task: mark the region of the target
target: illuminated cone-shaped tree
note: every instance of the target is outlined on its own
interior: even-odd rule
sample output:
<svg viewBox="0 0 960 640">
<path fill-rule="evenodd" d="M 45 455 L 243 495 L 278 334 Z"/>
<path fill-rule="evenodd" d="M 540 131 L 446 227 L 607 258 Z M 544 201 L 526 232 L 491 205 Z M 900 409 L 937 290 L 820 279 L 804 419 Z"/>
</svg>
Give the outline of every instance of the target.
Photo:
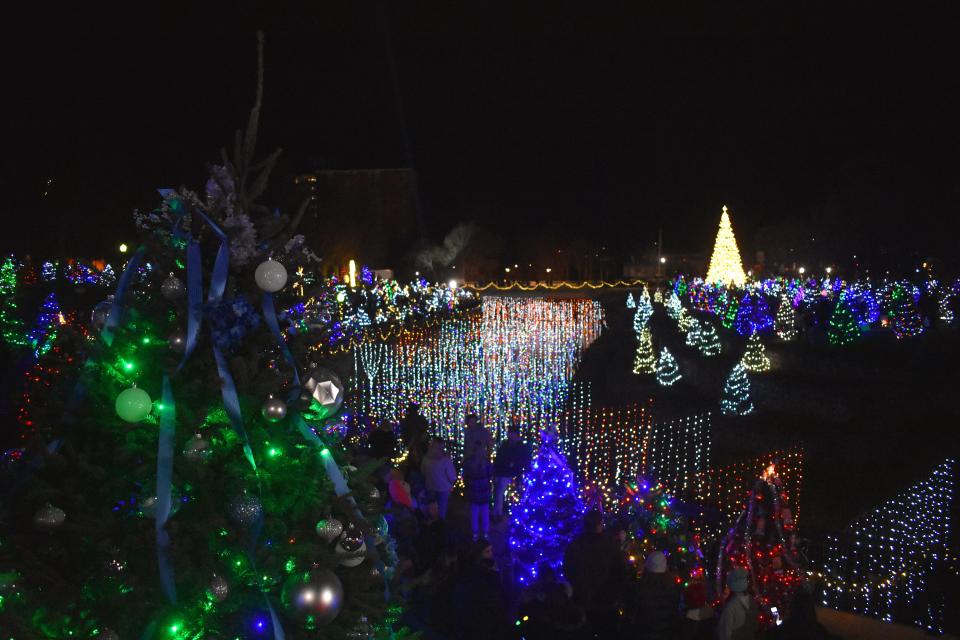
<svg viewBox="0 0 960 640">
<path fill-rule="evenodd" d="M 924 329 L 912 292 L 897 283 L 891 289 L 891 302 L 893 317 L 892 321 L 893 331 L 898 339 L 917 336 L 922 333 Z"/>
<path fill-rule="evenodd" d="M 628 293 L 628 295 L 626 301 L 626 306 L 628 309 L 632 309 L 636 308 L 636 302 L 632 294 L 633 293 Z"/>
<path fill-rule="evenodd" d="M 830 319 L 828 330 L 828 341 L 834 345 L 846 345 L 854 342 L 860 338 L 860 325 L 851 307 L 851 298 L 843 293 L 838 298 Z"/>
<path fill-rule="evenodd" d="M 517 578 L 522 584 L 530 582 L 535 576 L 536 567 L 545 562 L 559 571 L 561 567 L 564 551 L 569 543 L 580 529 L 585 507 L 578 494 L 576 479 L 565 458 L 557 449 L 557 437 L 555 429 L 547 429 L 541 435 L 541 445 L 524 477 L 524 487 L 520 503 L 512 510 L 509 543 L 518 569 Z"/>
<path fill-rule="evenodd" d="M 733 328 L 737 318 L 740 304 L 737 298 L 732 293 L 728 293 L 728 298 L 723 315 L 723 318 L 721 323 L 724 328 L 729 329 Z"/>
<path fill-rule="evenodd" d="M 777 313 L 775 323 L 775 329 L 778 336 L 785 341 L 792 341 L 797 337 L 796 322 L 796 313 L 791 302 L 785 293 L 780 299 L 780 304 Z"/>
<path fill-rule="evenodd" d="M 750 398 L 750 385 L 746 370 L 742 363 L 738 363 L 732 370 L 725 383 L 721 397 L 720 403 L 723 414 L 737 416 L 747 415 L 754 410 L 753 404 Z"/>
<path fill-rule="evenodd" d="M 27 336 L 30 345 L 33 349 L 36 357 L 44 355 L 52 346 L 56 338 L 61 317 L 60 308 L 53 291 L 46 296 L 33 328 Z"/>
<path fill-rule="evenodd" d="M 699 340 L 698 347 L 702 355 L 709 357 L 717 355 L 722 352 L 722 346 L 715 327 L 712 322 L 704 321 L 699 332 Z"/>
<path fill-rule="evenodd" d="M 658 383 L 663 386 L 671 386 L 681 379 L 678 366 L 675 359 L 665 346 L 661 352 L 656 371 L 656 378 Z"/>
<path fill-rule="evenodd" d="M 656 369 L 656 354 L 652 342 L 652 336 L 649 327 L 644 327 L 639 336 L 639 342 L 634 360 L 633 373 L 638 375 L 655 373 Z"/>
<path fill-rule="evenodd" d="M 12 347 L 22 347 L 27 345 L 28 341 L 24 334 L 24 327 L 23 322 L 18 315 L 16 299 L 17 281 L 16 268 L 12 257 L 7 257 L 0 269 L 0 296 L 3 300 L 0 304 L 0 331 L 5 342 Z"/>
<path fill-rule="evenodd" d="M 954 315 L 952 307 L 953 299 L 953 295 L 948 292 L 944 292 L 941 296 L 938 303 L 939 318 L 944 324 L 949 325 L 953 323 L 954 319 Z"/>
<path fill-rule="evenodd" d="M 761 373 L 769 370 L 771 365 L 768 357 L 765 352 L 765 348 L 758 333 L 753 333 L 748 340 L 745 353 L 742 359 L 742 363 L 747 370 L 752 373 Z"/>
<path fill-rule="evenodd" d="M 663 295 L 660 289 L 658 288 L 655 292 L 653 297 L 653 301 L 659 304 L 663 304 Z"/>
<path fill-rule="evenodd" d="M 770 315 L 765 295 L 760 292 L 748 291 L 744 294 L 737 311 L 734 326 L 739 335 L 748 336 L 754 332 L 767 332 L 773 329 L 773 320 Z"/>
<path fill-rule="evenodd" d="M 685 345 L 696 347 L 699 343 L 701 326 L 699 320 L 692 316 L 688 324 L 688 328 L 685 340 Z"/>
<path fill-rule="evenodd" d="M 682 310 L 681 301 L 675 292 L 672 292 L 665 305 L 667 313 L 674 320 L 678 319 Z"/>
<path fill-rule="evenodd" d="M 686 308 L 681 308 L 677 320 L 678 328 L 681 332 L 686 333 L 690 330 L 695 319 L 687 312 Z"/>
<path fill-rule="evenodd" d="M 726 206 L 723 206 L 720 224 L 706 278 L 707 283 L 715 284 L 719 283 L 741 287 L 746 283 L 746 275 L 743 270 L 741 258 Z"/>
<path fill-rule="evenodd" d="M 653 312 L 652 306 L 648 300 L 645 300 L 641 297 L 637 304 L 633 320 L 633 327 L 635 332 L 639 334 L 647 324 Z"/>
<path fill-rule="evenodd" d="M 756 598 L 759 610 L 759 627 L 767 627 L 776 623 L 772 608 L 776 606 L 779 616 L 789 616 L 785 611 L 790 605 L 792 594 L 800 586 L 802 578 L 796 550 L 796 537 L 795 524 L 790 502 L 777 473 L 778 460 L 774 460 L 753 484 L 749 492 L 741 514 L 722 541 L 716 573 L 716 593 L 722 593 L 729 572 L 735 568 L 745 569 L 749 575 L 752 595 Z"/>
</svg>

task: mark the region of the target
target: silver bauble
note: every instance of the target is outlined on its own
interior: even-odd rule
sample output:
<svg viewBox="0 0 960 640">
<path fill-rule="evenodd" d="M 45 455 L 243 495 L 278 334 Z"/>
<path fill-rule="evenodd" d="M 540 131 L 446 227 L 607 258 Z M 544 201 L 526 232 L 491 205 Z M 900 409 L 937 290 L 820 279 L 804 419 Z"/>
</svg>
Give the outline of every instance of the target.
<svg viewBox="0 0 960 640">
<path fill-rule="evenodd" d="M 91 327 L 98 331 L 103 329 L 109 317 L 113 302 L 113 296 L 111 295 L 105 300 L 94 306 L 91 315 Z"/>
<path fill-rule="evenodd" d="M 195 433 L 185 445 L 183 450 L 183 454 L 186 459 L 192 462 L 205 462 L 210 456 L 212 452 L 209 441 L 204 438 L 200 433 Z"/>
<path fill-rule="evenodd" d="M 256 496 L 245 491 L 234 499 L 228 504 L 228 514 L 233 522 L 239 527 L 245 529 L 254 524 L 262 516 L 262 505 L 260 499 Z"/>
<path fill-rule="evenodd" d="M 169 335 L 168 340 L 168 345 L 172 352 L 180 354 L 184 353 L 186 349 L 187 339 L 185 334 L 181 332 L 174 332 Z"/>
<path fill-rule="evenodd" d="M 218 602 L 222 602 L 226 600 L 230 592 L 229 584 L 226 579 L 214 573 L 208 586 L 208 591 L 211 597 Z"/>
<path fill-rule="evenodd" d="M 374 632 L 366 616 L 361 616 L 359 620 L 355 626 L 347 632 L 346 638 L 349 640 L 370 640 L 375 637 Z"/>
<path fill-rule="evenodd" d="M 259 264 L 255 271 L 255 280 L 258 287 L 265 292 L 273 293 L 282 289 L 286 284 L 288 275 L 286 269 L 282 263 L 269 259 Z"/>
<path fill-rule="evenodd" d="M 64 523 L 66 515 L 65 512 L 57 507 L 48 504 L 36 512 L 33 518 L 33 523 L 39 530 L 50 531 L 57 529 Z"/>
<path fill-rule="evenodd" d="M 185 293 L 186 289 L 184 283 L 171 272 L 161 285 L 161 292 L 164 298 L 170 301 L 174 301 L 182 297 Z"/>
<path fill-rule="evenodd" d="M 344 532 L 341 536 L 336 548 L 337 555 L 340 556 L 339 563 L 344 566 L 350 567 L 354 567 L 362 563 L 365 558 L 366 546 L 364 541 L 362 532 L 357 528 L 351 525 Z"/>
<path fill-rule="evenodd" d="M 287 413 L 287 407 L 284 401 L 271 395 L 267 399 L 262 406 L 261 412 L 264 418 L 270 422 L 277 422 L 283 420 Z"/>
<path fill-rule="evenodd" d="M 370 499 L 379 499 L 380 497 L 380 492 L 378 488 L 374 486 L 370 488 L 369 495 Z"/>
<path fill-rule="evenodd" d="M 343 524 L 338 520 L 334 518 L 319 520 L 316 526 L 316 531 L 319 537 L 326 543 L 330 543 L 337 539 L 342 534 L 344 530 Z"/>
<path fill-rule="evenodd" d="M 301 399 L 309 403 L 317 403 L 322 410 L 322 417 L 334 415 L 341 407 L 344 397 L 344 386 L 336 374 L 325 368 L 313 367 L 308 373 L 302 386 Z"/>
<path fill-rule="evenodd" d="M 342 584 L 334 572 L 328 569 L 316 569 L 291 575 L 284 584 L 281 595 L 281 601 L 288 615 L 302 624 L 309 618 L 318 626 L 327 625 L 337 617 L 343 605 L 344 593 Z"/>
</svg>

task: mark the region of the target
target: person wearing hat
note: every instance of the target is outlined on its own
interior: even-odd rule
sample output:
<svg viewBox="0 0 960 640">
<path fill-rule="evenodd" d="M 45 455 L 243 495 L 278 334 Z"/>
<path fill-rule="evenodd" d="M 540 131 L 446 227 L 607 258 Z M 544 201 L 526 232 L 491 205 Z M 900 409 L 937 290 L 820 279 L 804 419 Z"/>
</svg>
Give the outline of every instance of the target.
<svg viewBox="0 0 960 640">
<path fill-rule="evenodd" d="M 748 592 L 749 580 L 749 574 L 746 569 L 738 567 L 731 570 L 727 575 L 727 590 L 731 592 L 718 623 L 718 640 L 751 640 L 755 637 L 759 612 L 756 602 Z"/>
<path fill-rule="evenodd" d="M 644 563 L 644 570 L 636 589 L 634 613 L 636 632 L 634 637 L 644 640 L 669 640 L 677 637 L 680 623 L 679 613 L 680 591 L 676 578 L 667 572 L 667 558 L 663 552 L 655 550 L 647 554 Z"/>
<path fill-rule="evenodd" d="M 701 574 L 690 578 L 690 582 L 684 592 L 684 601 L 686 609 L 681 629 L 681 639 L 686 640 L 714 640 L 716 636 L 716 619 L 713 609 L 708 603 L 707 589 Z"/>
<path fill-rule="evenodd" d="M 494 484 L 495 488 L 494 511 L 494 517 L 497 522 L 504 517 L 504 504 L 506 491 L 510 483 L 521 475 L 531 460 L 531 449 L 520 437 L 520 426 L 513 422 L 508 429 L 508 438 L 499 444 L 494 462 Z"/>
</svg>

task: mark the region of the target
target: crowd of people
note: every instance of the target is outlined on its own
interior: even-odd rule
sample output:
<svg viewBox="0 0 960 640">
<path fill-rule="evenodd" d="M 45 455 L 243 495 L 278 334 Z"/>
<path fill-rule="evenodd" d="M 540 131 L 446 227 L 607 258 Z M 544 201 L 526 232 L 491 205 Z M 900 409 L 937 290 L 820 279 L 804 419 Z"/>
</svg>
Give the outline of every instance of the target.
<svg viewBox="0 0 960 640">
<path fill-rule="evenodd" d="M 768 630 L 758 628 L 758 606 L 750 590 L 749 574 L 741 568 L 729 572 L 724 593 L 713 594 L 701 572 L 682 583 L 661 551 L 651 551 L 636 568 L 625 550 L 626 532 L 617 524 L 606 526 L 600 511 L 587 512 L 580 532 L 566 548 L 560 572 L 548 564 L 538 567 L 535 581 L 521 588 L 513 581 L 513 567 L 506 539 L 507 494 L 510 486 L 521 478 L 532 457 L 515 424 L 498 444 L 474 414 L 466 417 L 461 475 L 448 449 L 450 443 L 429 436 L 431 426 L 413 403 L 397 426 L 384 421 L 367 438 L 368 455 L 383 462 L 382 487 L 389 497 L 388 517 L 399 560 L 394 580 L 396 593 L 406 602 L 403 624 L 421 632 L 425 640 L 464 640 L 496 638 L 575 640 L 594 638 L 634 638 L 644 640 L 824 639 L 833 637 L 817 622 L 813 594 L 802 588 L 790 605 L 791 618 Z"/>
</svg>

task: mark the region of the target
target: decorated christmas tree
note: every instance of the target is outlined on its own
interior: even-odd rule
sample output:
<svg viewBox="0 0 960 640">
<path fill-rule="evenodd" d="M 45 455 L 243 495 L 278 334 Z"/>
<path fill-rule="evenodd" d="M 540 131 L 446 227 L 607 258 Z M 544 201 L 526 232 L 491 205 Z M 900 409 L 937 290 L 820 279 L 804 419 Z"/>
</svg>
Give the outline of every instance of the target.
<svg viewBox="0 0 960 640">
<path fill-rule="evenodd" d="M 17 284 L 16 266 L 12 257 L 7 257 L 0 269 L 0 296 L 3 300 L 0 304 L 0 332 L 6 344 L 12 347 L 22 347 L 27 345 L 28 341 L 24 333 L 23 321 L 19 317 L 16 300 Z"/>
<path fill-rule="evenodd" d="M 688 326 L 685 340 L 686 346 L 697 347 L 700 341 L 700 335 L 701 325 L 698 319 L 692 316 L 687 325 Z"/>
<path fill-rule="evenodd" d="M 260 89 L 245 133 L 238 132 L 232 154 L 223 153 L 203 191 L 164 189 L 157 209 L 134 216 L 143 238 L 121 275 L 107 318 L 83 365 L 62 374 L 77 381 L 68 392 L 34 399 L 34 405 L 58 402 L 66 411 L 42 421 L 37 412 L 24 458 L 1 476 L 0 568 L 16 585 L 16 598 L 5 592 L 0 612 L 5 637 L 179 640 L 206 638 L 338 638 L 379 625 L 385 610 L 385 580 L 392 570 L 389 538 L 368 465 L 345 476 L 341 467 L 349 461 L 329 428 L 341 410 L 345 388 L 312 332 L 292 330 L 278 309 L 288 309 L 312 295 L 295 295 L 287 274 L 310 263 L 296 225 L 306 207 L 292 217 L 257 202 L 278 154 L 258 163 L 254 157 L 260 100 Z M 149 260 L 154 270 L 139 272 Z"/>
<path fill-rule="evenodd" d="M 703 557 L 697 536 L 690 531 L 687 519 L 675 507 L 675 500 L 662 484 L 641 477 L 634 482 L 625 483 L 616 518 L 623 525 L 628 537 L 627 550 L 629 560 L 639 576 L 645 557 L 652 552 L 661 552 L 666 555 L 669 568 L 683 581 L 696 577 L 704 577 Z"/>
<path fill-rule="evenodd" d="M 775 606 L 780 617 L 789 617 L 788 610 L 793 592 L 800 586 L 802 576 L 796 552 L 796 531 L 790 503 L 777 472 L 776 459 L 753 484 L 748 494 L 742 513 L 722 541 L 716 576 L 717 593 L 722 593 L 728 573 L 735 568 L 742 568 L 748 571 L 752 595 L 757 599 L 760 627 L 773 625 L 777 616 L 772 611 Z"/>
<path fill-rule="evenodd" d="M 850 298 L 845 294 L 841 294 L 838 298 L 829 321 L 828 332 L 828 341 L 834 345 L 846 345 L 854 342 L 860 338 L 860 326 L 853 311 Z"/>
<path fill-rule="evenodd" d="M 716 329 L 713 323 L 708 321 L 703 321 L 699 333 L 699 338 L 698 347 L 702 355 L 709 357 L 717 355 L 722 352 L 722 346 Z"/>
<path fill-rule="evenodd" d="M 671 386 L 682 378 L 675 359 L 665 346 L 661 352 L 656 371 L 656 378 L 658 383 L 663 386 Z"/>
<path fill-rule="evenodd" d="M 912 292 L 897 282 L 891 289 L 892 326 L 894 333 L 898 339 L 917 336 L 922 333 L 924 329 Z"/>
<path fill-rule="evenodd" d="M 734 327 L 740 335 L 748 336 L 755 332 L 764 333 L 773 329 L 773 320 L 770 315 L 765 295 L 758 291 L 747 291 L 742 298 L 737 311 Z"/>
<path fill-rule="evenodd" d="M 682 305 L 679 298 L 675 292 L 671 292 L 671 294 L 667 301 L 665 306 L 667 313 L 672 319 L 677 320 L 679 317 L 682 310 Z"/>
<path fill-rule="evenodd" d="M 748 340 L 746 350 L 741 362 L 746 370 L 751 373 L 761 373 L 769 370 L 771 365 L 770 361 L 765 352 L 765 348 L 758 334 L 753 332 Z"/>
<path fill-rule="evenodd" d="M 648 300 L 644 305 L 644 299 L 641 297 L 637 304 L 636 311 L 633 320 L 633 330 L 639 335 L 641 331 L 645 328 L 653 312 L 652 306 Z"/>
<path fill-rule="evenodd" d="M 635 357 L 633 369 L 633 373 L 638 375 L 654 373 L 656 370 L 657 357 L 652 342 L 652 336 L 649 327 L 644 327 L 638 338 L 639 341 Z"/>
<path fill-rule="evenodd" d="M 953 303 L 953 294 L 948 291 L 946 291 L 941 294 L 938 303 L 939 318 L 942 323 L 948 325 L 952 324 L 954 320 Z"/>
<path fill-rule="evenodd" d="M 687 312 L 686 308 L 681 308 L 677 320 L 678 329 L 685 334 L 690 331 L 696 319 Z"/>
<path fill-rule="evenodd" d="M 792 341 L 797 337 L 796 322 L 796 313 L 786 293 L 780 297 L 780 302 L 775 321 L 775 330 L 778 336 L 785 341 Z"/>
<path fill-rule="evenodd" d="M 653 300 L 654 302 L 659 304 L 663 304 L 663 295 L 660 289 L 658 289 L 660 288 L 656 289 L 654 293 Z"/>
<path fill-rule="evenodd" d="M 32 329 L 27 336 L 30 347 L 34 350 L 35 357 L 39 357 L 46 353 L 52 346 L 57 336 L 58 328 L 63 322 L 63 320 L 55 294 L 51 292 L 46 297 Z"/>
<path fill-rule="evenodd" d="M 742 363 L 738 363 L 732 370 L 725 383 L 722 393 L 720 403 L 724 415 L 742 416 L 753 412 L 754 408 L 750 396 L 750 385 L 746 370 Z"/>
<path fill-rule="evenodd" d="M 586 509 L 578 494 L 576 480 L 564 457 L 557 449 L 557 434 L 555 429 L 547 428 L 541 434 L 541 444 L 524 478 L 523 494 L 519 505 L 512 510 L 509 542 L 517 568 L 517 578 L 521 584 L 531 582 L 536 576 L 536 568 L 546 562 L 560 573 L 564 550 L 579 530 Z"/>
<path fill-rule="evenodd" d="M 726 206 L 723 206 L 720 224 L 709 266 L 706 281 L 712 284 L 723 284 L 741 287 L 746 284 L 746 275 L 743 270 L 741 258 Z"/>
<path fill-rule="evenodd" d="M 740 303 L 732 294 L 728 294 L 728 300 L 724 308 L 723 317 L 721 324 L 725 329 L 732 329 L 738 316 Z"/>
<path fill-rule="evenodd" d="M 628 293 L 628 295 L 626 301 L 626 307 L 629 309 L 635 309 L 636 307 L 636 302 L 632 293 Z"/>
</svg>

